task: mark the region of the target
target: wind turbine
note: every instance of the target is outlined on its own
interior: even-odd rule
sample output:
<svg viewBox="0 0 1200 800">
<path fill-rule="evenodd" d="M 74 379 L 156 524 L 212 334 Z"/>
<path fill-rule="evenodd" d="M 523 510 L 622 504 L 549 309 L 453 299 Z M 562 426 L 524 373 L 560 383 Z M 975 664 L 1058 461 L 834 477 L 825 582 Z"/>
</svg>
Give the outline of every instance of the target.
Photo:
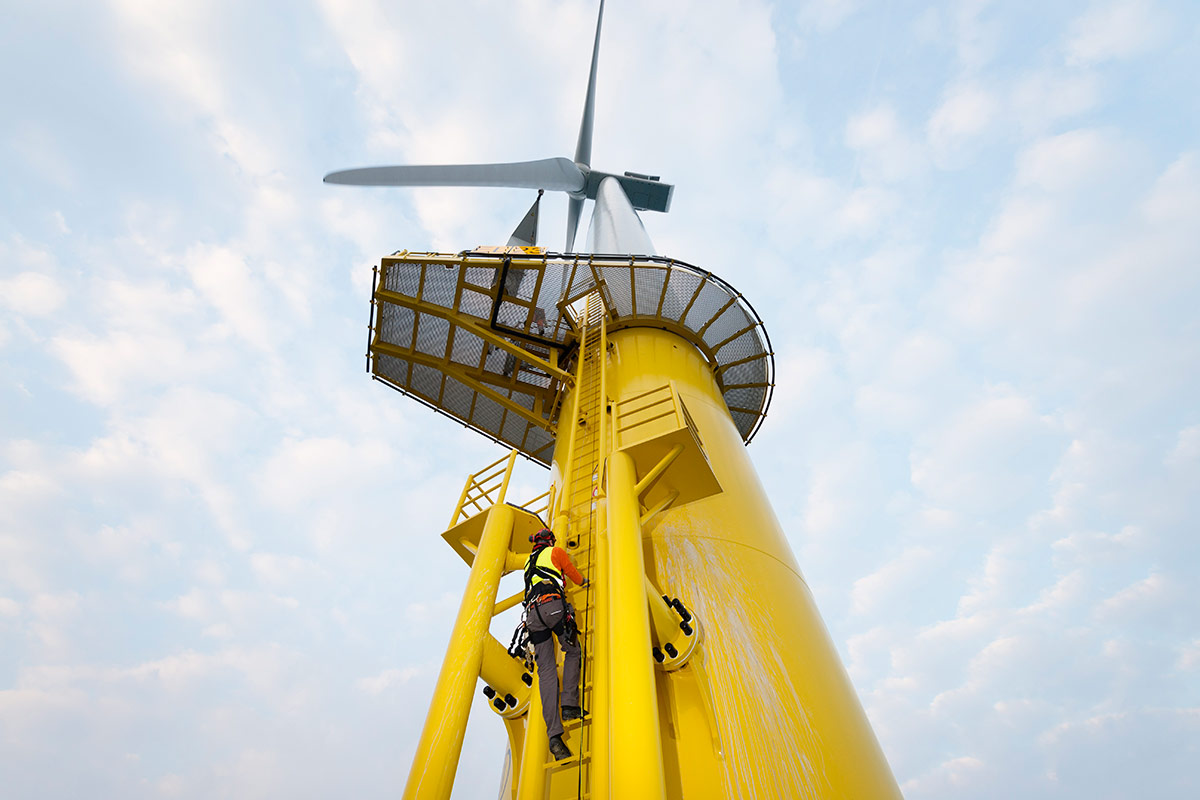
<svg viewBox="0 0 1200 800">
<path fill-rule="evenodd" d="M 590 168 L 602 7 L 601 2 L 576 157 L 507 164 L 371 167 L 326 175 L 327 183 L 404 186 L 507 186 L 562 191 L 569 195 L 566 253 L 533 247 L 537 203 L 507 245 L 449 254 L 403 251 L 380 260 L 372 301 L 369 369 L 375 379 L 511 448 L 508 454 L 468 478 L 443 538 L 471 566 L 466 586 L 403 796 L 446 800 L 452 791 L 477 683 L 505 725 L 509 746 L 500 794 L 512 800 L 718 798 L 900 798 L 900 793 L 745 448 L 763 421 L 774 384 L 773 352 L 762 321 L 741 293 L 713 273 L 655 253 L 637 210 L 668 210 L 672 188 L 652 176 L 603 173 Z M 574 594 L 584 655 L 581 699 L 590 716 L 564 724 L 572 759 L 550 761 L 537 678 L 528 661 L 511 656 L 489 630 L 492 617 L 522 601 L 522 592 L 498 599 L 501 576 L 520 570 L 530 550 L 529 534 L 548 524 L 590 582 Z M 549 490 L 533 500 L 515 504 L 506 494 L 518 454 L 551 468 Z M 595 199 L 591 232 L 594 253 L 571 253 L 584 199 Z"/>
<path fill-rule="evenodd" d="M 363 186 L 426 187 L 434 186 L 526 188 L 565 192 L 569 196 L 565 251 L 572 252 L 584 199 L 596 200 L 600 186 L 605 178 L 614 177 L 635 210 L 669 211 L 674 187 L 661 182 L 658 177 L 628 172 L 619 175 L 594 170 L 590 167 L 593 136 L 596 80 L 603 9 L 601 0 L 584 107 L 574 158 L 557 157 L 523 162 L 461 165 L 411 165 L 363 167 L 336 171 L 325 175 L 325 183 Z"/>
</svg>

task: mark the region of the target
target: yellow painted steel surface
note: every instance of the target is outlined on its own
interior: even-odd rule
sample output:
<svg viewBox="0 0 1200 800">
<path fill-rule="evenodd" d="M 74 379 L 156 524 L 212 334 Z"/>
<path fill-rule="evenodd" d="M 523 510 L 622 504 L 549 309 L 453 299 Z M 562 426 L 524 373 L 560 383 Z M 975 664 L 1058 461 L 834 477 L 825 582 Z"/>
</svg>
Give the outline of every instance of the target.
<svg viewBox="0 0 1200 800">
<path fill-rule="evenodd" d="M 626 452 L 614 452 L 608 459 L 609 570 L 605 577 L 608 581 L 610 632 L 609 652 L 619 658 L 619 663 L 610 665 L 607 714 L 613 735 L 609 746 L 611 793 L 617 797 L 637 797 L 654 800 L 665 797 L 658 702 L 653 662 L 644 575 L 645 567 L 639 509 L 635 490 L 636 476 L 632 459 Z"/>
<path fill-rule="evenodd" d="M 431 712 L 427 717 L 404 794 L 406 800 L 443 800 L 450 796 L 461 751 L 473 693 L 483 664 L 485 642 L 499 583 L 512 536 L 514 513 L 509 506 L 497 505 L 489 510 L 464 595 L 430 705 Z"/>
<path fill-rule="evenodd" d="M 511 694 L 514 702 L 499 711 L 509 734 L 511 762 L 501 790 L 504 797 L 537 800 L 576 798 L 899 798 L 900 794 L 761 485 L 710 362 L 689 340 L 665 329 L 627 327 L 608 334 L 599 292 L 587 300 L 555 445 L 545 518 L 591 584 L 573 592 L 583 650 L 581 701 L 589 717 L 565 723 L 564 739 L 575 755 L 558 763 L 549 756 L 536 677 L 526 690 L 524 672 L 487 633 L 500 574 L 523 565 L 527 529 L 539 523 L 531 512 L 504 506 L 504 488 L 494 497 L 487 488 L 511 474 L 512 454 L 499 479 L 498 462 L 470 477 L 445 537 L 473 568 L 405 797 L 447 797 L 461 746 L 471 692 L 481 672 L 492 687 Z M 497 504 L 459 521 L 473 501 Z"/>
<path fill-rule="evenodd" d="M 680 598 L 703 626 L 703 638 L 693 657 L 681 670 L 656 672 L 660 730 L 668 798 L 893 798 L 901 796 L 757 476 L 708 365 L 697 350 L 671 332 L 633 327 L 612 334 L 608 368 L 609 397 L 616 402 L 672 382 L 695 427 L 721 492 L 652 516 L 643 527 L 645 560 L 651 581 L 667 595 Z M 614 670 L 647 656 L 621 648 L 612 652 Z M 633 732 L 612 730 L 613 741 Z M 613 628 L 613 642 L 622 641 L 622 632 Z"/>
</svg>

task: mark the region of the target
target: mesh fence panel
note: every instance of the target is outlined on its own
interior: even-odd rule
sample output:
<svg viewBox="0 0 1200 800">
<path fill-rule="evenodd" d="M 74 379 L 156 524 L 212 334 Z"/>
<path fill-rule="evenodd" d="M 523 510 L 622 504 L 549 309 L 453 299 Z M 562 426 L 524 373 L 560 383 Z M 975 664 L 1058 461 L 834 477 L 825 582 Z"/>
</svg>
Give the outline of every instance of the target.
<svg viewBox="0 0 1200 800">
<path fill-rule="evenodd" d="M 722 375 L 722 384 L 727 385 L 739 385 L 757 383 L 766 383 L 768 376 L 766 357 L 762 358 L 729 367 Z"/>
<path fill-rule="evenodd" d="M 749 439 L 765 412 L 773 378 L 773 362 L 763 326 L 748 304 L 721 279 L 678 261 L 649 257 L 548 255 L 478 250 L 459 257 L 428 254 L 401 255 L 384 260 L 381 289 L 450 310 L 451 320 L 417 312 L 377 295 L 376 333 L 378 341 L 444 361 L 466 371 L 461 381 L 447 378 L 443 389 L 441 368 L 414 364 L 402 357 L 381 356 L 374 361 L 379 376 L 436 404 L 447 413 L 543 462 L 548 462 L 555 437 L 480 393 L 484 385 L 511 395 L 524 408 L 533 409 L 539 396 L 548 408 L 559 390 L 558 381 L 545 371 L 453 324 L 455 317 L 493 328 L 500 335 L 544 360 L 549 359 L 549 345 L 570 346 L 576 337 L 574 301 L 595 287 L 597 278 L 603 282 L 609 313 L 609 330 L 661 321 L 681 325 L 710 359 L 722 387 L 762 383 L 767 385 L 724 390 L 726 405 L 749 410 L 733 412 L 733 419 L 743 437 Z M 523 392 L 498 386 L 522 387 Z"/>
<path fill-rule="evenodd" d="M 576 296 L 584 293 L 595 286 L 595 277 L 592 272 L 590 265 L 589 260 L 585 259 L 577 263 L 569 278 L 569 284 L 568 291 L 564 296 L 571 297 Z"/>
<path fill-rule="evenodd" d="M 382 341 L 405 348 L 411 347 L 414 333 L 414 323 L 415 313 L 410 309 L 386 303 L 380 304 L 378 323 L 380 336 Z"/>
<path fill-rule="evenodd" d="M 459 310 L 465 313 L 483 320 L 489 319 L 493 302 L 490 296 L 468 289 L 464 289 Z"/>
<path fill-rule="evenodd" d="M 447 308 L 453 308 L 459 277 L 460 268 L 455 266 L 450 267 L 434 264 L 428 264 L 424 266 L 425 276 L 421 299 L 428 302 Z"/>
<path fill-rule="evenodd" d="M 717 352 L 717 357 L 720 361 L 727 362 L 738 361 L 764 351 L 756 329 L 747 331 L 724 345 Z"/>
<path fill-rule="evenodd" d="M 710 281 L 705 283 L 694 303 L 688 311 L 684 326 L 694 331 L 703 327 L 720 309 L 726 302 L 729 296 L 723 287 Z"/>
<path fill-rule="evenodd" d="M 417 329 L 415 349 L 420 352 L 428 355 L 440 357 L 445 354 L 450 324 L 448 320 L 421 313 Z"/>
<path fill-rule="evenodd" d="M 453 343 L 451 349 L 451 360 L 456 363 L 471 367 L 479 366 L 482 358 L 484 343 L 481 338 L 460 328 L 455 328 Z"/>
<path fill-rule="evenodd" d="M 501 420 L 503 415 L 503 408 L 493 400 L 482 395 L 477 395 L 475 405 L 474 412 L 470 421 L 486 431 L 493 432 L 493 435 L 499 436 Z"/>
<path fill-rule="evenodd" d="M 442 397 L 442 406 L 453 415 L 464 420 L 469 418 L 471 404 L 475 391 L 471 388 L 452 378 L 447 377 Z"/>
<path fill-rule="evenodd" d="M 549 464 L 552 456 L 555 439 L 549 432 L 531 426 L 528 432 L 525 443 L 526 451 L 536 459 Z"/>
<path fill-rule="evenodd" d="M 725 399 L 729 407 L 756 409 L 759 405 L 762 399 L 763 389 L 756 387 L 749 387 L 747 388 L 739 388 L 727 390 L 724 394 Z"/>
<path fill-rule="evenodd" d="M 465 279 L 466 283 L 476 286 L 491 289 L 498 278 L 499 269 L 494 267 L 473 267 L 466 267 Z"/>
<path fill-rule="evenodd" d="M 522 417 L 510 410 L 507 415 L 502 427 L 499 438 L 504 441 L 520 443 L 524 437 L 527 428 L 529 423 Z"/>
<path fill-rule="evenodd" d="M 632 316 L 633 312 L 633 306 L 631 284 L 631 271 L 628 266 L 605 266 L 596 268 L 608 291 L 606 300 L 611 300 L 613 307 L 607 310 L 619 317 Z"/>
<path fill-rule="evenodd" d="M 436 403 L 439 399 L 442 381 L 444 373 L 434 368 L 420 364 L 413 364 L 410 387 L 415 393 L 432 402 Z"/>
<path fill-rule="evenodd" d="M 672 320 L 678 321 L 701 283 L 702 277 L 686 270 L 680 269 L 672 269 L 666 282 L 665 295 L 663 302 L 662 316 Z"/>
<path fill-rule="evenodd" d="M 503 301 L 500 305 L 496 319 L 497 324 L 510 329 L 519 330 L 523 330 L 530 313 L 529 309 L 509 301 Z"/>
<path fill-rule="evenodd" d="M 377 358 L 377 374 L 399 385 L 407 385 L 408 377 L 409 361 L 391 356 L 382 355 Z"/>
<path fill-rule="evenodd" d="M 659 267 L 648 267 L 637 270 L 634 277 L 635 283 L 634 293 L 635 303 L 634 314 L 641 316 L 651 316 L 657 313 L 665 285 L 667 270 Z"/>
<path fill-rule="evenodd" d="M 414 269 L 406 265 L 395 264 L 385 270 L 383 288 L 409 296 L 417 296 L 420 280 L 420 268 Z"/>
<path fill-rule="evenodd" d="M 735 303 L 724 310 L 705 330 L 702 336 L 703 340 L 711 347 L 727 339 L 739 331 L 749 327 L 751 323 L 745 311 Z"/>
<path fill-rule="evenodd" d="M 548 388 L 552 383 L 551 378 L 544 373 L 535 371 L 532 369 L 523 369 L 518 372 L 518 382 L 521 383 L 542 388 Z"/>
</svg>

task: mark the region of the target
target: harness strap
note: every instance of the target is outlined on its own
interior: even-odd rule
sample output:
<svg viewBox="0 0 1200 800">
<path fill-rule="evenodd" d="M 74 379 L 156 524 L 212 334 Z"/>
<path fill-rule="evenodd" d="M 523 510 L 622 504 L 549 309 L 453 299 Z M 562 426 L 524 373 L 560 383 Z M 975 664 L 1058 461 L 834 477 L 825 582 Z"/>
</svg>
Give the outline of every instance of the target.
<svg viewBox="0 0 1200 800">
<path fill-rule="evenodd" d="M 536 591 L 536 586 L 533 581 L 534 576 L 540 577 L 544 582 L 548 582 L 551 588 L 561 595 L 562 591 L 561 578 L 560 574 L 538 565 L 538 560 L 541 554 L 549 545 L 543 545 L 532 551 L 524 571 L 525 591 L 525 602 L 528 603 L 534 597 L 542 594 L 545 590 Z"/>
</svg>

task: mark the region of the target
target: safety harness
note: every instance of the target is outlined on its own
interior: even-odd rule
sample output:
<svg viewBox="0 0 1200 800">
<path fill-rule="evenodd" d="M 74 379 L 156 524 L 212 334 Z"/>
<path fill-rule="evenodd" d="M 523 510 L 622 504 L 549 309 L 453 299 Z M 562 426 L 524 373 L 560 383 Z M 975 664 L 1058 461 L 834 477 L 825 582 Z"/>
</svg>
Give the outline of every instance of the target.
<svg viewBox="0 0 1200 800">
<path fill-rule="evenodd" d="M 524 601 L 526 605 L 538 598 L 538 602 L 550 599 L 555 595 L 563 597 L 562 581 L 564 576 L 551 564 L 547 565 L 540 564 L 542 554 L 548 550 L 552 551 L 553 545 L 543 545 L 533 550 L 525 567 L 524 574 L 525 589 L 524 594 Z"/>
<path fill-rule="evenodd" d="M 552 550 L 553 545 L 544 544 L 533 549 L 524 571 L 526 618 L 531 611 L 536 614 L 544 627 L 546 624 L 539 607 L 542 603 L 557 598 L 563 601 L 565 612 L 564 619 L 552 629 L 546 628 L 540 631 L 528 631 L 529 641 L 535 645 L 547 640 L 553 632 L 569 645 L 574 643 L 577 629 L 572 606 L 566 602 L 563 586 L 563 576 L 553 565 L 540 563 L 542 554 L 548 549 Z"/>
</svg>

